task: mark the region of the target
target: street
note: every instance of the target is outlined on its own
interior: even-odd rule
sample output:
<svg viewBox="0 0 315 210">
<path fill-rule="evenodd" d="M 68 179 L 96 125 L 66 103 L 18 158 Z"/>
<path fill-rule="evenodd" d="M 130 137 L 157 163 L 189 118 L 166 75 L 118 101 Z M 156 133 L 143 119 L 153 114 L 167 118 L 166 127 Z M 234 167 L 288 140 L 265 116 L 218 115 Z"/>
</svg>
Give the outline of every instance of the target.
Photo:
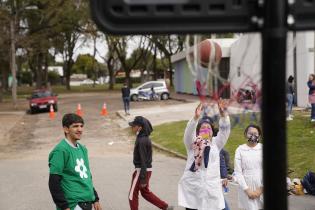
<svg viewBox="0 0 315 210">
<path fill-rule="evenodd" d="M 75 112 L 77 104 L 81 103 L 85 121 L 84 133 L 81 142 L 86 145 L 89 151 L 90 161 L 94 183 L 104 210 L 129 210 L 128 195 L 133 169 L 132 159 L 133 145 L 135 137 L 130 135 L 127 124 L 128 120 L 140 113 L 149 116 L 154 116 L 153 125 L 161 123 L 166 116 L 175 121 L 170 110 L 173 110 L 175 115 L 174 107 L 185 110 L 194 110 L 195 105 L 174 100 L 151 102 L 131 102 L 131 115 L 124 120 L 115 113 L 123 108 L 120 93 L 91 93 L 84 94 L 60 95 L 59 110 L 54 120 L 50 120 L 47 113 L 42 113 L 30 115 L 23 112 L 11 113 L 0 112 L 1 127 L 0 132 L 0 178 L 1 182 L 0 197 L 0 203 L 1 209 L 12 210 L 29 210 L 54 209 L 54 205 L 48 189 L 48 154 L 52 149 L 64 136 L 61 125 L 62 114 L 69 112 Z M 177 184 L 182 174 L 185 164 L 184 160 L 172 157 L 167 154 L 155 151 L 153 155 L 153 174 L 151 180 L 151 190 L 171 205 L 177 206 Z M 290 196 L 290 210 L 315 210 L 315 199 L 308 196 L 298 197 Z M 231 209 L 237 209 L 237 186 L 230 184 L 227 199 Z M 141 198 L 139 209 L 148 210 L 158 209 Z M 104 117 L 99 115 L 104 101 L 107 105 L 109 116 Z M 176 207 L 175 210 L 181 210 L 184 208 Z M 160 114 L 154 114 L 152 109 Z M 188 113 L 185 117 L 190 117 Z"/>
</svg>

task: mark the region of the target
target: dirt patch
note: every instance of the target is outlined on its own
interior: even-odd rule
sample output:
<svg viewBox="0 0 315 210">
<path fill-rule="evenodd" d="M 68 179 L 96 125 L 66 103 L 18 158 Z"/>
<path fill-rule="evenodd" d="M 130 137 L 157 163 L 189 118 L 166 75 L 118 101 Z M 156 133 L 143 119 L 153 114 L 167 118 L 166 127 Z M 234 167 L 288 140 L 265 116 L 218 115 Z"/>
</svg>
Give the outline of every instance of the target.
<svg viewBox="0 0 315 210">
<path fill-rule="evenodd" d="M 34 125 L 37 120 L 37 116 L 31 116 L 26 114 L 18 120 L 14 126 L 8 131 L 5 134 L 0 146 L 0 159 L 12 158 L 15 155 L 24 151 L 30 150 L 35 147 L 35 142 L 32 141 L 33 137 L 33 132 L 35 129 Z M 1 119 L 1 123 L 6 123 L 2 121 L 4 120 L 3 119 Z M 7 116 L 6 120 L 9 120 L 9 117 Z"/>
</svg>

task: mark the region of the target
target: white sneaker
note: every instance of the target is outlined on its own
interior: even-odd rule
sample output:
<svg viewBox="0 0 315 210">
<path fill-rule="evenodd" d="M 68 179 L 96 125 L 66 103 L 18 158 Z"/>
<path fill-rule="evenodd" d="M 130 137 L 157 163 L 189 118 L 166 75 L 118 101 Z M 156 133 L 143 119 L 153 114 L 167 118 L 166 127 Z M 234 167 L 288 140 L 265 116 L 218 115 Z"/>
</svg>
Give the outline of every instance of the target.
<svg viewBox="0 0 315 210">
<path fill-rule="evenodd" d="M 315 119 L 311 119 L 311 122 L 315 122 Z"/>
<path fill-rule="evenodd" d="M 293 120 L 293 118 L 289 116 L 289 117 L 286 118 L 287 121 L 289 121 Z"/>
<path fill-rule="evenodd" d="M 295 116 L 291 114 L 289 116 L 292 118 Z"/>
</svg>

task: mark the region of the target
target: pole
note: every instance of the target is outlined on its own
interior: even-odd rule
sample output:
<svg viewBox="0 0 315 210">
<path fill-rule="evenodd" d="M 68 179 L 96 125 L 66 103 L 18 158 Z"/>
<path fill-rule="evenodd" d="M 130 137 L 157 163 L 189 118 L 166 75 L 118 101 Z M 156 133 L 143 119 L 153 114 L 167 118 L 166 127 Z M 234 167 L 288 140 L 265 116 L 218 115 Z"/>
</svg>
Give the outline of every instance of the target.
<svg viewBox="0 0 315 210">
<path fill-rule="evenodd" d="M 264 193 L 264 209 L 269 210 L 287 210 L 287 202 L 286 179 L 287 170 L 286 147 L 286 114 L 285 97 L 286 59 L 287 16 L 286 11 L 286 1 L 282 0 L 265 0 L 264 5 L 264 24 L 262 32 L 262 63 L 262 88 L 263 92 L 262 109 L 262 115 L 264 142 L 263 157 Z"/>
<path fill-rule="evenodd" d="M 10 19 L 10 30 L 11 54 L 11 60 L 10 64 L 12 77 L 12 100 L 14 108 L 15 109 L 17 109 L 17 96 L 16 71 L 16 59 L 15 55 L 16 51 L 15 46 L 15 19 L 16 17 L 14 11 Z"/>
</svg>

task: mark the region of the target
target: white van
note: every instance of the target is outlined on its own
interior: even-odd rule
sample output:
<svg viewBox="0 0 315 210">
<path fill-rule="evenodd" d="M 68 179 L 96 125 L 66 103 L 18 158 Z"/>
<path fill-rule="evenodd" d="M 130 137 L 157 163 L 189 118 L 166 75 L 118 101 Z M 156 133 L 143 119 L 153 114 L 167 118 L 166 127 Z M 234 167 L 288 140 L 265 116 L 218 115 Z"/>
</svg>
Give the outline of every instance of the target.
<svg viewBox="0 0 315 210">
<path fill-rule="evenodd" d="M 139 91 L 146 92 L 151 92 L 151 88 L 153 87 L 156 94 L 157 94 L 160 96 L 161 100 L 165 100 L 169 99 L 169 95 L 170 95 L 169 91 L 164 80 L 160 80 L 162 81 L 149 81 L 137 87 L 130 90 L 130 99 L 133 101 L 137 101 L 138 99 Z"/>
</svg>

